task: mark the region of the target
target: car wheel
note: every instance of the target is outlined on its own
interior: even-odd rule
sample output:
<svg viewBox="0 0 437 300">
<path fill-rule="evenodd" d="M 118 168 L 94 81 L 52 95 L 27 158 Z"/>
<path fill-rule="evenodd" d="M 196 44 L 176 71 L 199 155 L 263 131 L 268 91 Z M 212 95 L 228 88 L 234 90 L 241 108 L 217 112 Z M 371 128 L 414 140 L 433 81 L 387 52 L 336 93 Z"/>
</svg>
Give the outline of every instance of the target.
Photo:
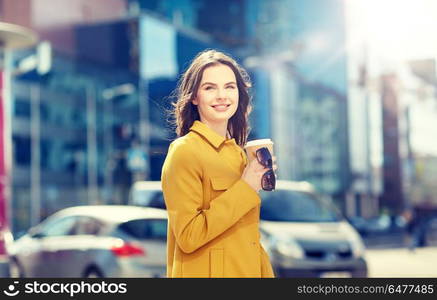
<svg viewBox="0 0 437 300">
<path fill-rule="evenodd" d="M 102 278 L 103 276 L 101 272 L 101 271 L 94 267 L 90 267 L 85 273 L 85 277 L 88 278 Z"/>
<path fill-rule="evenodd" d="M 25 276 L 22 266 L 14 259 L 10 261 L 9 266 L 10 277 L 13 278 L 24 278 Z"/>
</svg>

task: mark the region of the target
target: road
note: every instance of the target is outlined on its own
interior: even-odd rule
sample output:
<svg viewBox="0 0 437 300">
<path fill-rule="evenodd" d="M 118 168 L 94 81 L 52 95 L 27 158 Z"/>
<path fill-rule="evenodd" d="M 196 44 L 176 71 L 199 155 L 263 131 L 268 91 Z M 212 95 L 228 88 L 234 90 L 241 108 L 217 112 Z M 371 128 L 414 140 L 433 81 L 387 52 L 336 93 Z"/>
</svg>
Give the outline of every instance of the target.
<svg viewBox="0 0 437 300">
<path fill-rule="evenodd" d="M 418 248 L 412 252 L 406 248 L 382 249 L 368 249 L 366 255 L 368 263 L 369 273 L 369 277 L 430 277 L 437 278 L 437 247 L 427 247 L 423 248 Z"/>
</svg>

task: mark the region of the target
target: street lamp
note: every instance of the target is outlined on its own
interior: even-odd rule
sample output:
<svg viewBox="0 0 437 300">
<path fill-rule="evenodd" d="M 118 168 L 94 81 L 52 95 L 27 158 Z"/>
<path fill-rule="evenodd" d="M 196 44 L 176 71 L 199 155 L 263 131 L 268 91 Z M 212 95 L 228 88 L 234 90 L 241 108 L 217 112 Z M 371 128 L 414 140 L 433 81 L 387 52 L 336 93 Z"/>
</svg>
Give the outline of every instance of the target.
<svg viewBox="0 0 437 300">
<path fill-rule="evenodd" d="M 18 25 L 4 22 L 0 22 L 0 43 L 2 51 L 7 50 L 13 50 L 27 48 L 32 46 L 36 44 L 38 40 L 37 35 L 32 31 L 28 29 Z"/>
<path fill-rule="evenodd" d="M 10 51 L 30 47 L 37 43 L 38 38 L 35 33 L 23 27 L 13 24 L 0 22 L 0 58 L 1 62 L 0 77 L 0 86 L 1 90 L 0 95 L 0 277 L 5 277 L 9 276 L 9 266 L 6 248 L 6 244 L 12 240 L 9 221 L 10 210 L 11 184 L 11 173 L 12 155 L 10 117 L 10 79 L 11 75 L 10 58 Z"/>
</svg>

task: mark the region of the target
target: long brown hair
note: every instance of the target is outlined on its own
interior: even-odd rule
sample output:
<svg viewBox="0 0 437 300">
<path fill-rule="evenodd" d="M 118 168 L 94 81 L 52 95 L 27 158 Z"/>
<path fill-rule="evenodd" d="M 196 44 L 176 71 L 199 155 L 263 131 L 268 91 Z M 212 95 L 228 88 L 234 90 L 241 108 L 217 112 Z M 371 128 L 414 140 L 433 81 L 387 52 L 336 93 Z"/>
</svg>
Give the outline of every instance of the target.
<svg viewBox="0 0 437 300">
<path fill-rule="evenodd" d="M 235 74 L 239 95 L 238 109 L 229 120 L 227 129 L 238 145 L 243 146 L 246 142 L 250 130 L 248 118 L 252 108 L 249 91 L 251 84 L 249 76 L 245 70 L 231 57 L 222 52 L 210 49 L 201 52 L 195 57 L 180 79 L 176 91 L 177 100 L 173 105 L 172 115 L 174 119 L 174 125 L 176 125 L 176 133 L 178 137 L 186 135 L 195 120 L 200 120 L 200 118 L 197 106 L 191 102 L 196 97 L 203 73 L 206 68 L 218 64 L 222 64 L 230 67 Z"/>
</svg>

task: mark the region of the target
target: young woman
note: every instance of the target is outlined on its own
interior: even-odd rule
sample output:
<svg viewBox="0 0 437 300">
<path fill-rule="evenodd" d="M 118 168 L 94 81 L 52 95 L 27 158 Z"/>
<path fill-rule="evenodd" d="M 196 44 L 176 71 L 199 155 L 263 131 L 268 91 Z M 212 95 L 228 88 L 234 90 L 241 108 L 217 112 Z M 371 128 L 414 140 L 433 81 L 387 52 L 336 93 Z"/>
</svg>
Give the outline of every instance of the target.
<svg viewBox="0 0 437 300">
<path fill-rule="evenodd" d="M 249 91 L 250 83 L 246 72 L 239 66 L 235 60 L 221 52 L 208 50 L 198 54 L 181 78 L 177 91 L 177 101 L 174 106 L 174 114 L 178 138 L 171 143 L 162 171 L 162 186 L 169 219 L 167 246 L 167 277 L 273 277 L 273 272 L 268 256 L 260 244 L 259 222 L 261 177 L 267 170 L 255 160 L 249 163 L 243 148 L 248 136 L 248 116 L 251 110 Z"/>
</svg>

